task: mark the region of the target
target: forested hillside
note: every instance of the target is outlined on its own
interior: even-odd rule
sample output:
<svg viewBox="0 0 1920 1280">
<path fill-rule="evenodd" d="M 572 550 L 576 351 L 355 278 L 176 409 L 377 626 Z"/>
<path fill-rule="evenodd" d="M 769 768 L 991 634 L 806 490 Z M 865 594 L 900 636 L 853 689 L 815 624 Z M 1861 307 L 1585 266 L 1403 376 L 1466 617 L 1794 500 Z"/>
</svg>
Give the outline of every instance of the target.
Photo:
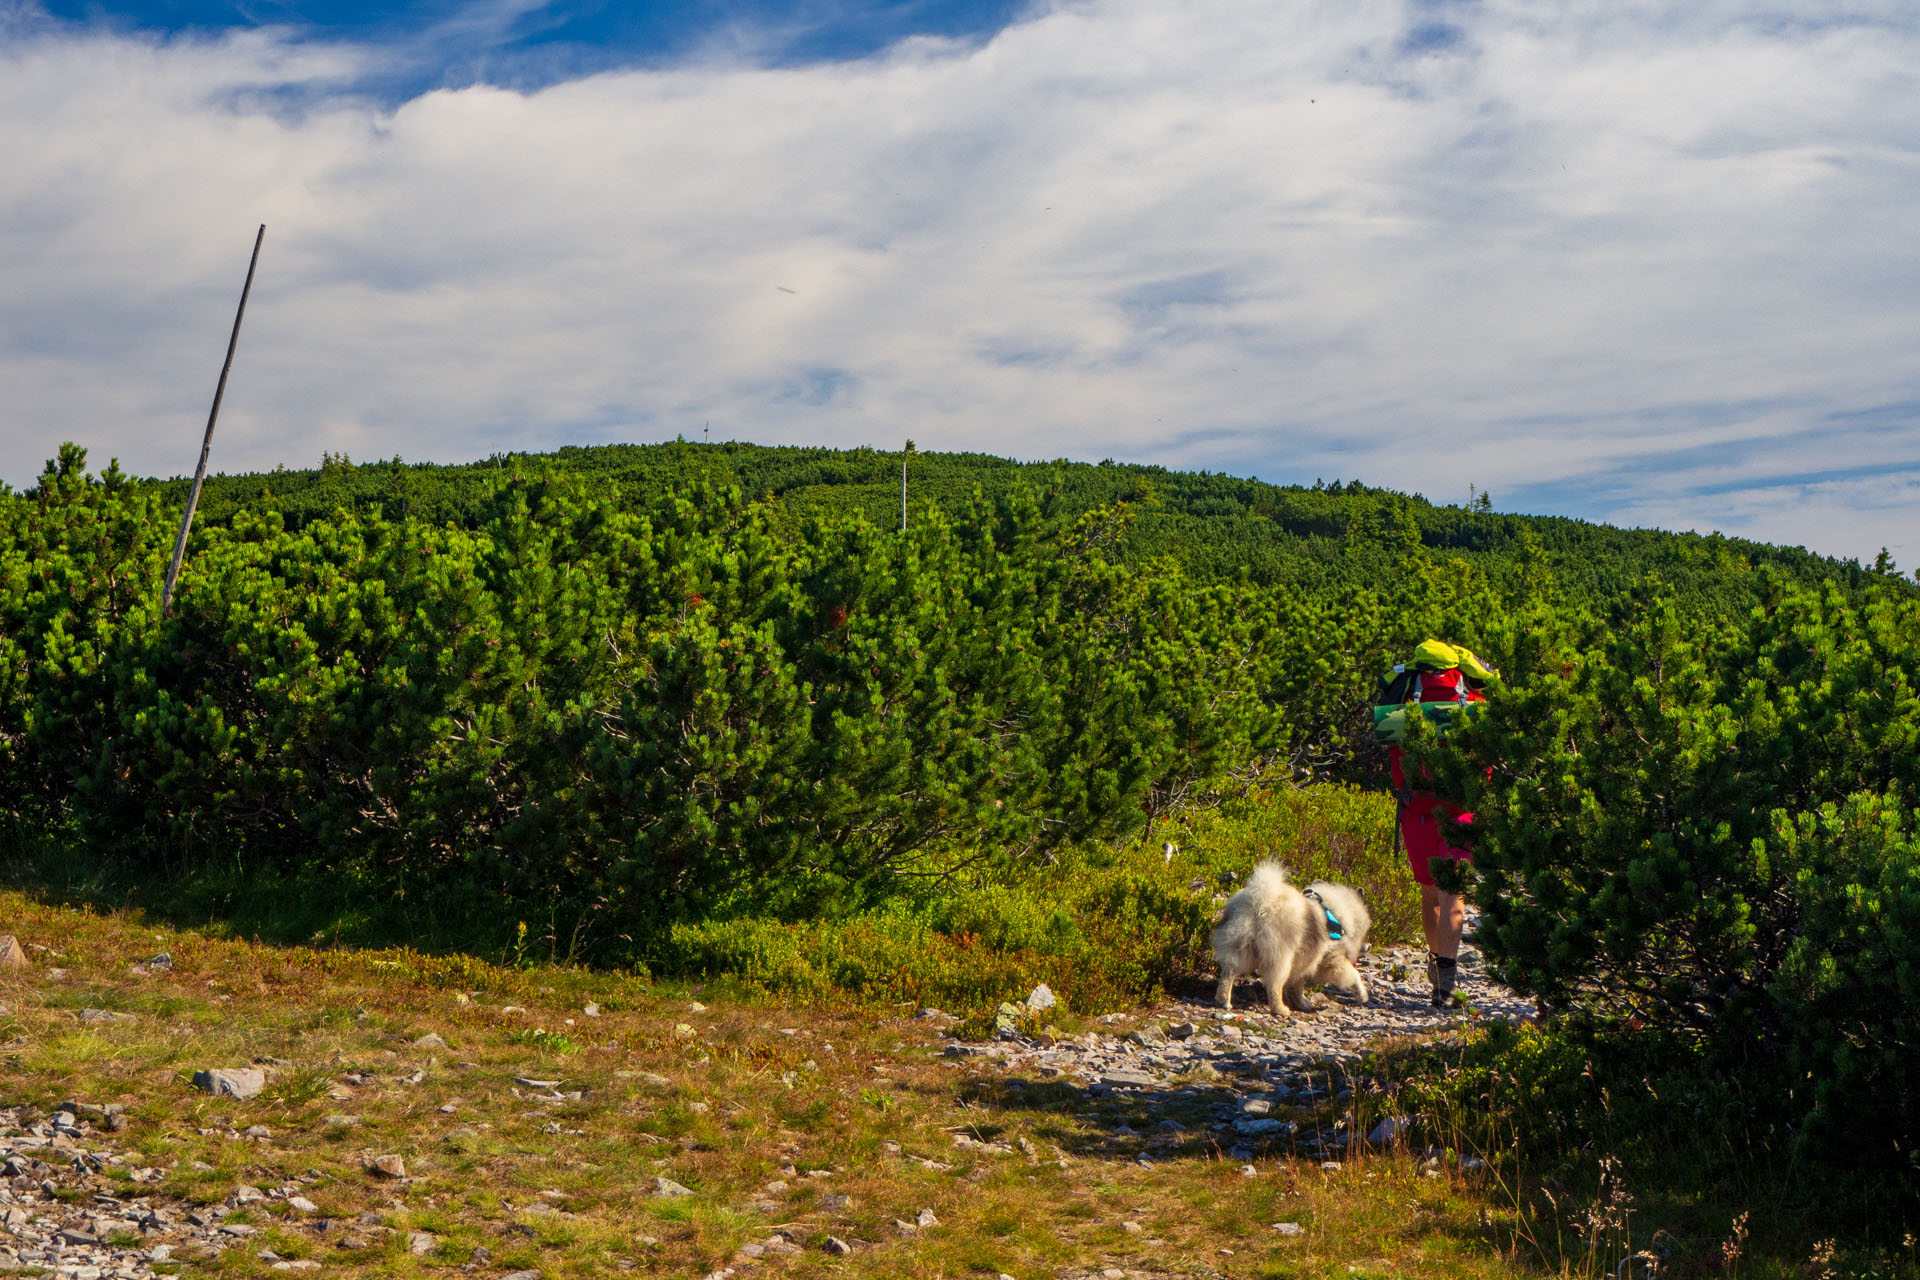
<svg viewBox="0 0 1920 1280">
<path fill-rule="evenodd" d="M 1128 503 L 1133 515 L 1121 552 L 1124 559 L 1167 556 L 1205 580 L 1325 587 L 1360 578 L 1379 583 L 1399 571 L 1399 556 L 1415 545 L 1474 564 L 1524 590 L 1552 588 L 1571 602 L 1598 603 L 1645 574 L 1672 583 L 1697 601 L 1731 609 L 1752 602 L 1751 571 L 1769 565 L 1808 582 L 1830 577 L 1856 585 L 1869 570 L 1806 552 L 1716 536 L 1620 529 L 1560 517 L 1509 515 L 1338 481 L 1309 488 L 1130 464 L 1016 461 L 985 455 L 676 443 L 565 448 L 549 454 L 509 454 L 472 464 L 444 466 L 328 457 L 319 468 L 210 478 L 202 494 L 202 519 L 222 524 L 244 509 L 277 511 L 291 529 L 340 510 L 471 526 L 485 518 L 487 496 L 501 478 L 564 475 L 628 508 L 643 505 L 662 492 L 695 483 L 773 502 L 789 521 L 859 512 L 881 529 L 899 524 L 901 464 L 907 462 L 910 515 L 931 505 L 953 517 L 967 510 L 977 491 L 992 500 L 1025 487 L 1048 516 L 1072 516 L 1096 507 Z M 189 483 L 179 478 L 163 485 L 165 499 L 183 503 Z"/>
</svg>

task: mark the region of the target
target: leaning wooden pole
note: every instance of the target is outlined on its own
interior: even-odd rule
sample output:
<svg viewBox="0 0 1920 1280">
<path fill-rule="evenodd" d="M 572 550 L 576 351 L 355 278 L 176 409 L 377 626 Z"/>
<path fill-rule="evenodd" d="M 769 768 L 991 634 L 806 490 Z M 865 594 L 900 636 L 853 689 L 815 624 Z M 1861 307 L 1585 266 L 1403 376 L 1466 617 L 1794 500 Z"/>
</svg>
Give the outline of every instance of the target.
<svg viewBox="0 0 1920 1280">
<path fill-rule="evenodd" d="M 261 224 L 257 234 L 224 361 L 219 377 L 195 473 L 162 591 L 160 610 L 162 617 L 168 611 L 182 562 L 193 518 L 205 476 L 214 430 L 236 349 L 239 334 L 264 237 L 265 225 Z"/>
</svg>

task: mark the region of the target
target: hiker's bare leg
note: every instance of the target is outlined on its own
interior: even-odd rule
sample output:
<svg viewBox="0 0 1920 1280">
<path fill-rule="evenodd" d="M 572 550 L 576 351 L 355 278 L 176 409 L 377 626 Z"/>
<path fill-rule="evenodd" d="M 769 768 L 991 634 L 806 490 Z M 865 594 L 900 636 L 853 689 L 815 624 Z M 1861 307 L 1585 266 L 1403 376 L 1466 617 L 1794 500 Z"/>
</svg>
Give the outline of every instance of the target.
<svg viewBox="0 0 1920 1280">
<path fill-rule="evenodd" d="M 1423 930 L 1430 954 L 1444 958 L 1457 958 L 1464 925 L 1464 903 L 1459 895 L 1451 894 L 1431 885 L 1421 885 Z"/>
</svg>

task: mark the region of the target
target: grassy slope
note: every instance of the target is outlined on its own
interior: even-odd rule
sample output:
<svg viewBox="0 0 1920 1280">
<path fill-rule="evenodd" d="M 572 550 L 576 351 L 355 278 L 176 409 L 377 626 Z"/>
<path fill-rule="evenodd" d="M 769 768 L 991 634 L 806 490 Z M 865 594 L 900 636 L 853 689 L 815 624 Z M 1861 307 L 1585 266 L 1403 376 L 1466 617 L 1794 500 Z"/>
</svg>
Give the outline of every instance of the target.
<svg viewBox="0 0 1920 1280">
<path fill-rule="evenodd" d="M 328 1273 L 428 1274 L 466 1269 L 477 1246 L 491 1251 L 488 1273 L 534 1267 L 554 1276 L 623 1270 L 702 1276 L 778 1227 L 806 1249 L 762 1264 L 758 1274 L 868 1276 L 1050 1275 L 1113 1266 L 1223 1275 L 1509 1276 L 1541 1273 L 1496 1183 L 1453 1172 L 1428 1177 L 1406 1153 L 1360 1159 L 1331 1174 L 1306 1163 L 1265 1161 L 1251 1178 L 1202 1140 L 1154 1147 L 1151 1169 L 1135 1162 L 1140 1143 L 1106 1136 L 1124 1111 L 1055 1085 L 1010 1091 L 938 1056 L 930 1032 L 901 1012 L 839 1014 L 566 969 L 513 970 L 410 953 L 287 949 L 158 928 L 132 914 L 93 915 L 2 894 L 0 913 L 35 952 L 34 970 L 8 983 L 6 1096 L 50 1108 L 65 1099 L 126 1105 L 133 1126 L 115 1142 L 165 1173 L 163 1191 L 190 1201 L 225 1200 L 239 1184 L 300 1186 L 329 1219 L 373 1213 L 397 1233 L 316 1229 L 254 1208 L 255 1247 L 324 1260 Z M 291 1060 L 260 1100 L 210 1099 L 187 1086 L 191 1070 L 265 1058 Z M 585 1099 L 553 1106 L 516 1096 L 515 1075 L 558 1079 Z M 81 1006 L 135 1011 L 138 1023 L 84 1028 L 74 1014 Z M 411 1177 L 400 1185 L 367 1172 L 367 1160 L 388 1153 L 403 1155 Z M 245 1249 L 186 1272 L 266 1273 Z M 930 1207 L 941 1225 L 905 1238 L 892 1224 Z M 407 1229 L 436 1232 L 441 1243 L 424 1258 L 406 1253 Z M 658 1175 L 695 1189 L 690 1199 L 663 1200 L 650 1193 Z M 130 967 L 164 947 L 172 972 L 137 976 Z M 955 1146 L 955 1133 L 1014 1147 L 1008 1155 Z M 820 1248 L 830 1234 L 855 1244 L 851 1257 L 831 1258 Z M 1283 1239 L 1269 1224 L 1299 1221 L 1305 1234 Z M 329 1246 L 347 1233 L 367 1237 L 360 1250 Z M 543 1193 L 563 1214 L 527 1214 Z M 266 1143 L 238 1136 L 254 1123 L 272 1130 Z M 328 1127 L 328 1114 L 358 1115 L 357 1127 Z M 448 1046 L 415 1047 L 431 1031 Z"/>
<path fill-rule="evenodd" d="M 1157 1101 L 1091 1096 L 1061 1081 L 1014 1084 L 986 1068 L 944 1058 L 933 1032 L 906 1007 L 787 1004 L 737 984 L 686 985 L 551 966 L 509 968 L 409 951 L 281 947 L 161 926 L 137 912 L 92 913 L 0 892 L 0 918 L 31 948 L 33 969 L 3 981 L 1 1097 L 50 1109 L 65 1100 L 124 1105 L 132 1125 L 110 1142 L 136 1159 L 107 1178 L 155 1167 L 162 1195 L 203 1203 L 228 1199 L 239 1185 L 291 1186 L 317 1203 L 330 1232 L 276 1204 L 242 1211 L 263 1233 L 221 1259 L 182 1258 L 184 1274 L 269 1275 L 251 1249 L 322 1260 L 328 1274 L 609 1274 L 707 1275 L 778 1231 L 802 1249 L 737 1274 L 862 1277 L 1159 1275 L 1487 1277 L 1612 1274 L 1628 1248 L 1663 1237 L 1683 1263 L 1661 1274 L 1779 1276 L 1915 1275 L 1912 1257 L 1873 1256 L 1870 1270 L 1802 1264 L 1817 1225 L 1794 1219 L 1787 1182 L 1761 1200 L 1724 1185 L 1636 1202 L 1604 1181 L 1573 1193 L 1494 1146 L 1492 1166 L 1472 1173 L 1401 1150 L 1351 1151 L 1337 1170 L 1289 1157 L 1261 1158 L 1252 1177 L 1221 1155 L 1203 1125 L 1223 1091 L 1202 1077 Z M 243 1103 L 191 1090 L 192 1070 L 282 1059 L 265 1096 Z M 1408 1101 L 1392 1056 L 1352 1104 L 1350 1132 Z M 527 1098 L 514 1077 L 554 1080 L 583 1098 L 552 1105 Z M 1726 1223 L 1748 1203 L 1756 1242 L 1726 1254 Z M 1427 1132 L 1464 1134 L 1476 1118 L 1443 1109 L 1425 1112 Z M 410 1176 L 399 1184 L 371 1173 L 370 1159 L 402 1155 Z M 132 1024 L 82 1025 L 79 1008 L 129 1010 Z M 931 1208 L 940 1225 L 905 1236 L 893 1224 Z M 1187 1123 L 1190 1133 L 1156 1142 L 1153 1128 L 1165 1118 Z M 684 1200 L 653 1195 L 656 1176 L 693 1189 Z M 439 1237 L 425 1257 L 406 1252 L 410 1230 Z M 135 966 L 164 948 L 172 970 L 141 973 Z M 1731 1199 L 1741 1203 L 1703 1217 L 1698 1201 Z M 853 1244 L 847 1258 L 824 1252 L 830 1235 Z M 1299 1222 L 1304 1234 L 1283 1238 L 1272 1222 Z M 267 1125 L 269 1141 L 246 1140 L 249 1125 Z M 1136 1023 L 1125 1016 L 1100 1029 L 1114 1035 Z M 1143 1136 L 1113 1136 L 1123 1119 Z M 1689 1160 L 1677 1137 L 1662 1148 Z M 1081 1032 L 1071 1019 L 1046 1034 Z"/>
</svg>

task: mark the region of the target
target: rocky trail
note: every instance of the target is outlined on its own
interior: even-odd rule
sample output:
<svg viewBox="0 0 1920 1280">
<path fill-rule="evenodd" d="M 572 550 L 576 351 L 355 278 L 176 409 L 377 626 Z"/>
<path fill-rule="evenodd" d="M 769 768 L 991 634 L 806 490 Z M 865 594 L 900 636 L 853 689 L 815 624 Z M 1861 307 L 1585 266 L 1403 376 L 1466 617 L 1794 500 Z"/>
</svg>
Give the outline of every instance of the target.
<svg viewBox="0 0 1920 1280">
<path fill-rule="evenodd" d="M 1368 1055 L 1396 1041 L 1431 1038 L 1489 1020 L 1523 1021 L 1534 1016 L 1534 1004 L 1486 978 L 1479 954 L 1468 945 L 1459 958 L 1464 1007 L 1432 1008 L 1425 973 L 1425 950 L 1415 947 L 1371 952 L 1359 964 L 1370 991 L 1366 1004 L 1320 995 L 1318 1012 L 1277 1018 L 1267 1011 L 1256 984 L 1240 984 L 1231 1013 L 1199 997 L 1174 998 L 1133 1015 L 1109 1015 L 1098 1020 L 1114 1029 L 1066 1037 L 1023 1037 L 1013 1006 L 1002 1006 L 999 1038 L 991 1041 L 955 1040 L 944 1050 L 950 1059 L 993 1071 L 1015 1092 L 1049 1080 L 1076 1086 L 1090 1099 L 1107 1099 L 1164 1118 L 1144 1133 L 1124 1121 L 1115 1126 L 1113 1146 L 1150 1163 L 1153 1150 L 1201 1142 L 1241 1161 L 1267 1154 L 1329 1159 L 1359 1139 L 1384 1142 L 1399 1134 L 1398 1122 L 1385 1116 L 1356 1132 L 1354 1093 L 1378 1086 L 1358 1065 Z M 921 1015 L 937 1022 L 946 1016 L 930 1009 Z"/>
</svg>

